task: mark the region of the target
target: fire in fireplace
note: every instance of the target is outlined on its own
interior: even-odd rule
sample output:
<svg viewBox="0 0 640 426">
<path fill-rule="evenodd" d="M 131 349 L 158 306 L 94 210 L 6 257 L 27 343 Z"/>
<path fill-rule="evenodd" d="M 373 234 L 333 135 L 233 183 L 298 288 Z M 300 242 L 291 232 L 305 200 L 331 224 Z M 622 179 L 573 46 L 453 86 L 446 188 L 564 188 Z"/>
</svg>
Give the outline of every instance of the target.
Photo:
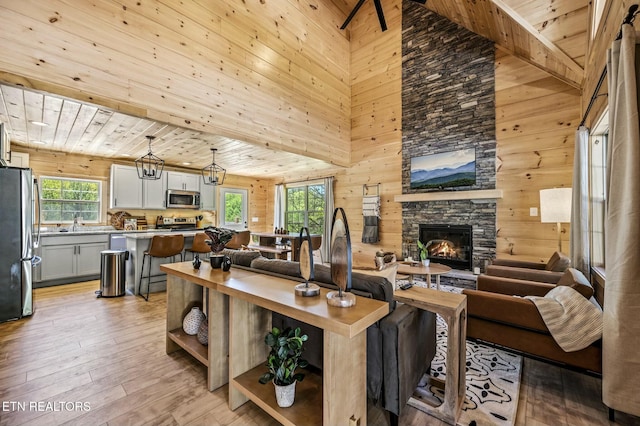
<svg viewBox="0 0 640 426">
<path fill-rule="evenodd" d="M 426 246 L 429 258 L 432 262 L 446 265 L 456 269 L 471 270 L 472 266 L 472 225 L 424 224 L 419 224 L 419 240 Z"/>
</svg>

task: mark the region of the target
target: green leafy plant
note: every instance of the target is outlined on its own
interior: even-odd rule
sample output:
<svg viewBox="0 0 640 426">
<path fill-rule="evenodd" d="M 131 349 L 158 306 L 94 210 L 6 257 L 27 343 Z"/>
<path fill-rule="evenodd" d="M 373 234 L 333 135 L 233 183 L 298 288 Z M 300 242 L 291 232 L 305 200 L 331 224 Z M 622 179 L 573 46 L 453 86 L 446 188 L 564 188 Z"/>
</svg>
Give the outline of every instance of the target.
<svg viewBox="0 0 640 426">
<path fill-rule="evenodd" d="M 236 231 L 228 229 L 222 228 L 212 227 L 208 227 L 203 230 L 209 238 L 209 240 L 205 240 L 206 244 L 207 244 L 211 247 L 211 251 L 215 253 L 222 251 L 227 243 L 231 240 L 236 233 Z"/>
<path fill-rule="evenodd" d="M 418 240 L 417 243 L 420 259 L 421 260 L 426 260 L 428 257 L 428 253 L 427 248 L 422 242 Z"/>
<path fill-rule="evenodd" d="M 302 358 L 303 344 L 309 337 L 302 333 L 300 328 L 286 328 L 282 331 L 274 326 L 271 331 L 265 336 L 265 342 L 271 349 L 268 355 L 266 365 L 269 371 L 260 377 L 259 382 L 263 384 L 273 380 L 276 385 L 283 386 L 291 384 L 297 381 L 303 381 L 304 374 L 295 372 L 298 367 L 303 368 L 308 366 L 308 362 Z"/>
</svg>

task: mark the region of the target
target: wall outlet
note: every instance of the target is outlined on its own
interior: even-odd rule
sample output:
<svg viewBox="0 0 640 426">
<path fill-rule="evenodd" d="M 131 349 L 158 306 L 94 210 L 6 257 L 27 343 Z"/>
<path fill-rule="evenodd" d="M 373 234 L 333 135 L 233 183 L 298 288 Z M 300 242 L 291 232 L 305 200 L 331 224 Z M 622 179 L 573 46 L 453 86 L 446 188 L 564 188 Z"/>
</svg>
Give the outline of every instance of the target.
<svg viewBox="0 0 640 426">
<path fill-rule="evenodd" d="M 537 216 L 538 216 L 538 208 L 536 207 L 531 207 L 530 210 L 530 216 L 534 217 Z"/>
<path fill-rule="evenodd" d="M 251 221 L 255 223 L 255 222 L 259 222 L 259 217 L 252 217 Z"/>
</svg>

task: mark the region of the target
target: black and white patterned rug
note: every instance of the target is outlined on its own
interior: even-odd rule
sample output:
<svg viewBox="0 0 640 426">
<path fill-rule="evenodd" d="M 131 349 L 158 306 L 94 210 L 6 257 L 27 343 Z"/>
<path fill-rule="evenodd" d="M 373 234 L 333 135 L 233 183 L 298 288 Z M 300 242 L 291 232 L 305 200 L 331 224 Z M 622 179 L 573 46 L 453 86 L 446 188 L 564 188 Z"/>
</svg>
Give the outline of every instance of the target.
<svg viewBox="0 0 640 426">
<path fill-rule="evenodd" d="M 466 345 L 466 396 L 458 423 L 460 425 L 470 425 L 473 421 L 477 426 L 513 425 L 515 421 L 518 402 L 522 364 L 522 357 L 492 347 L 467 340 Z M 438 315 L 437 320 L 437 350 L 431 365 L 431 376 L 444 380 L 446 372 L 445 363 L 445 358 L 447 343 L 447 326 L 445 321 Z M 414 397 L 436 405 L 442 403 L 444 396 L 442 389 L 429 384 L 429 378 L 426 374 L 419 384 Z M 458 288 L 440 285 L 443 291 L 460 292 Z"/>
</svg>

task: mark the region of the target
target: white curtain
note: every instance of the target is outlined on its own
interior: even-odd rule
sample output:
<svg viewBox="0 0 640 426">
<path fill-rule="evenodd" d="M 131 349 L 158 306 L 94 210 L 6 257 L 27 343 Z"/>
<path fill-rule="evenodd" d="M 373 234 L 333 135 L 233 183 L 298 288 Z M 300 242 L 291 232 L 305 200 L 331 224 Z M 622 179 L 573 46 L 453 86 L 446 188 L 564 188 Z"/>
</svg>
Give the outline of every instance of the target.
<svg viewBox="0 0 640 426">
<path fill-rule="evenodd" d="M 274 207 L 274 228 L 283 228 L 285 225 L 285 208 L 286 210 L 285 201 L 285 189 L 284 184 L 275 184 Z"/>
<path fill-rule="evenodd" d="M 640 357 L 637 350 L 640 345 L 640 127 L 638 111 L 638 74 L 636 64 L 640 59 L 634 26 L 625 24 L 622 29 L 622 39 L 614 42 L 608 53 L 607 69 L 609 88 L 610 129 L 607 154 L 607 205 L 605 235 L 605 256 L 606 276 L 603 324 L 603 401 L 608 407 L 638 416 L 640 412 L 640 397 L 638 391 L 640 383 Z"/>
<path fill-rule="evenodd" d="M 325 195 L 324 223 L 325 222 L 323 238 L 321 248 L 322 258 L 326 260 L 331 259 L 330 254 L 331 227 L 334 208 L 334 193 L 333 191 L 334 177 L 328 177 L 324 179 Z"/>
<path fill-rule="evenodd" d="M 588 152 L 589 132 L 586 127 L 582 126 L 576 131 L 574 159 L 574 167 L 572 189 L 572 209 L 570 242 L 571 244 L 571 258 L 573 267 L 581 271 L 585 276 L 589 276 L 590 260 L 589 217 L 589 197 L 588 174 Z"/>
</svg>

